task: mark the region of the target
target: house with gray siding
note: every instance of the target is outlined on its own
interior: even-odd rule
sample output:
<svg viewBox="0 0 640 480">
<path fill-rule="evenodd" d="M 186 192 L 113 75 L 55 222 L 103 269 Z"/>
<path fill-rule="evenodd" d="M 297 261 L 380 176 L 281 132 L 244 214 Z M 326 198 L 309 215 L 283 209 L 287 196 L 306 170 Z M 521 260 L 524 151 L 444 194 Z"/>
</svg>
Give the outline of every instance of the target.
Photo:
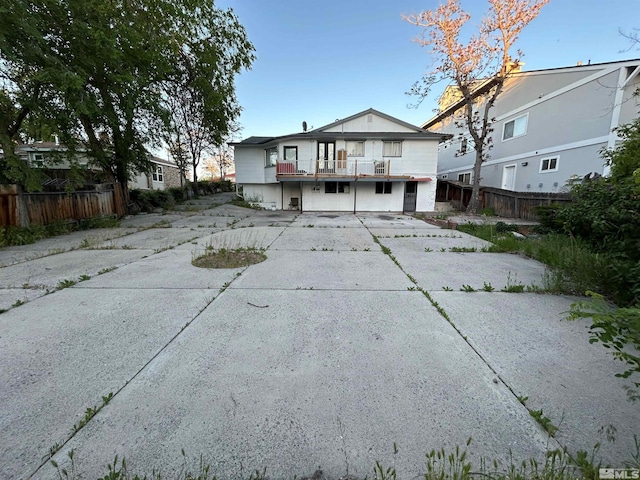
<svg viewBox="0 0 640 480">
<path fill-rule="evenodd" d="M 257 203 L 268 209 L 289 209 L 307 211 L 374 211 L 397 212 L 434 211 L 438 145 L 443 137 L 373 109 L 369 109 L 313 130 L 276 137 L 250 137 L 240 142 L 233 143 L 236 178 L 237 184 L 242 186 L 245 200 Z"/>
<path fill-rule="evenodd" d="M 509 77 L 491 112 L 494 118 L 490 158 L 483 163 L 480 185 L 521 192 L 556 192 L 564 190 L 569 180 L 591 174 L 608 175 L 608 170 L 599 153 L 604 149 L 614 147 L 619 139 L 613 129 L 636 118 L 640 110 L 640 97 L 634 94 L 640 87 L 640 59 L 533 71 L 519 71 Z M 463 104 L 449 87 L 441 99 L 440 112 L 421 126 L 435 132 L 451 134 L 450 138 L 440 144 L 438 159 L 438 179 L 471 184 L 475 153 L 471 136 L 455 123 L 463 112 Z"/>
</svg>

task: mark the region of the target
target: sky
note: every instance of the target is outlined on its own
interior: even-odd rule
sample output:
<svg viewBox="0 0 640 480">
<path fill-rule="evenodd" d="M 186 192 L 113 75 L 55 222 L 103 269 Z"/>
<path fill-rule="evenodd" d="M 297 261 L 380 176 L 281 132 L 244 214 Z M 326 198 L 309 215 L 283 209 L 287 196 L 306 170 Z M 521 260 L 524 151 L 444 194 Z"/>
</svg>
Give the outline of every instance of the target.
<svg viewBox="0 0 640 480">
<path fill-rule="evenodd" d="M 234 140 L 255 136 L 278 136 L 302 131 L 302 122 L 306 121 L 311 130 L 371 108 L 419 126 L 430 118 L 445 85 L 440 85 L 416 108 L 417 98 L 404 94 L 434 64 L 428 50 L 413 41 L 422 30 L 403 20 L 401 16 L 437 8 L 441 0 L 217 0 L 219 8 L 232 8 L 245 28 L 249 39 L 254 44 L 257 58 L 251 69 L 236 78 L 237 98 L 243 110 L 239 120 L 242 129 Z M 618 32 L 640 28 L 640 0 L 551 0 L 523 31 L 515 47 L 523 50 L 524 71 L 576 65 L 578 61 L 595 63 L 640 58 L 640 47 L 627 51 L 631 43 Z M 470 13 L 469 31 L 476 29 L 488 7 L 487 0 L 461 0 L 462 7 Z"/>
</svg>

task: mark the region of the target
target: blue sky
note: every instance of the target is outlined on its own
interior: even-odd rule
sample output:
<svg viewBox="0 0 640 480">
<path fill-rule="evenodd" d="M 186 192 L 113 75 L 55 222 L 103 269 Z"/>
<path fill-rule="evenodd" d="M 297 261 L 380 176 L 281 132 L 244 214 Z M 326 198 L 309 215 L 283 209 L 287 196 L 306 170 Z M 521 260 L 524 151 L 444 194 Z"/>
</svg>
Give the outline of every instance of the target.
<svg viewBox="0 0 640 480">
<path fill-rule="evenodd" d="M 432 63 L 428 50 L 411 41 L 420 33 L 420 29 L 402 20 L 401 15 L 437 8 L 440 0 L 219 0 L 217 6 L 233 8 L 255 47 L 257 58 L 251 70 L 242 73 L 237 79 L 237 96 L 242 107 L 240 139 L 255 135 L 281 135 L 300 131 L 303 119 L 311 127 L 319 127 L 371 107 L 410 123 L 418 125 L 430 118 L 444 85 L 433 91 L 418 108 L 407 108 L 417 100 L 404 94 Z M 552 0 L 523 32 L 516 47 L 524 51 L 525 71 L 574 65 L 579 61 L 597 63 L 640 57 L 640 49 L 623 52 L 630 43 L 619 34 L 619 30 L 629 31 L 640 26 L 640 0 Z M 469 25 L 476 26 L 487 9 L 486 0 L 462 0 L 461 5 L 473 15 Z"/>
</svg>

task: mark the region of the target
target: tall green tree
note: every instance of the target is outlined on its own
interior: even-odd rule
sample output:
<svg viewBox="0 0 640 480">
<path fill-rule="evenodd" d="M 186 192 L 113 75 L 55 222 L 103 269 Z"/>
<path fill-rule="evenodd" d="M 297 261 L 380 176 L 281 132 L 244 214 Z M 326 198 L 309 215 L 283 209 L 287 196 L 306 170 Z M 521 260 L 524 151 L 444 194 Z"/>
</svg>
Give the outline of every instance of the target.
<svg viewBox="0 0 640 480">
<path fill-rule="evenodd" d="M 235 98 L 234 77 L 242 68 L 248 68 L 253 60 L 253 48 L 233 12 L 218 10 L 210 0 L 0 0 L 3 9 L 24 17 L 26 12 L 35 27 L 24 30 L 22 38 L 12 35 L 12 25 L 0 22 L 0 49 L 11 52 L 10 64 L 46 69 L 46 85 L 52 96 L 46 105 L 55 112 L 54 117 L 66 144 L 72 148 L 83 147 L 95 164 L 100 166 L 113 181 L 121 184 L 127 201 L 127 182 L 133 171 L 148 171 L 150 167 L 147 155 L 147 148 L 161 143 L 169 116 L 163 85 L 168 81 L 179 82 L 188 76 L 202 98 L 207 99 L 206 122 L 222 134 L 234 123 L 239 112 Z M 40 57 L 32 54 L 31 42 L 40 46 Z M 185 55 L 192 59 L 189 72 L 184 61 Z"/>
</svg>

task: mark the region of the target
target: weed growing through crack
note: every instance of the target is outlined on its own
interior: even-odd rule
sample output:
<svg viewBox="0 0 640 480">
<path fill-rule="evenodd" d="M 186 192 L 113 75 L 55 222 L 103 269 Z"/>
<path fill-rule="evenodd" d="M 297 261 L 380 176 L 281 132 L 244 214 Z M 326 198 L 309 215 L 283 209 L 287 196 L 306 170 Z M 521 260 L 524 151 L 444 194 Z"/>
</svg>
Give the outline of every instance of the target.
<svg viewBox="0 0 640 480">
<path fill-rule="evenodd" d="M 20 300 L 16 300 L 12 305 L 13 308 L 18 307 L 27 303 L 26 300 L 18 299 Z"/>
<path fill-rule="evenodd" d="M 105 406 L 110 402 L 113 397 L 113 393 L 112 392 L 107 395 L 102 397 L 102 404 L 98 406 L 90 407 L 87 408 L 83 417 L 78 423 L 73 425 L 72 429 L 74 434 L 82 428 Z"/>
<path fill-rule="evenodd" d="M 88 274 L 84 274 L 80 276 L 78 280 L 80 282 L 86 281 L 91 279 L 91 276 L 87 275 Z"/>
<path fill-rule="evenodd" d="M 465 284 L 463 284 L 461 289 L 459 290 L 461 291 L 468 292 L 468 293 L 472 292 L 476 292 L 476 288 L 475 290 L 472 286 Z"/>
<path fill-rule="evenodd" d="M 427 252 L 432 252 L 433 250 L 431 248 L 427 247 L 425 247 L 424 251 Z"/>
<path fill-rule="evenodd" d="M 113 266 L 115 267 L 107 267 L 102 269 L 98 271 L 98 275 L 100 275 L 108 273 L 117 269 L 117 267 Z"/>
<path fill-rule="evenodd" d="M 454 289 L 449 286 L 443 286 L 442 289 L 444 291 L 454 291 L 452 290 Z"/>
<path fill-rule="evenodd" d="M 553 424 L 550 418 L 544 415 L 542 409 L 538 410 L 530 410 L 529 413 L 552 438 L 555 434 L 558 430 L 558 427 Z"/>
<path fill-rule="evenodd" d="M 450 252 L 465 253 L 473 253 L 478 251 L 475 247 L 450 247 L 449 250 Z"/>
<path fill-rule="evenodd" d="M 482 290 L 486 292 L 493 292 L 495 289 L 490 282 L 484 282 L 484 284 Z"/>
<path fill-rule="evenodd" d="M 75 280 L 65 279 L 60 281 L 59 281 L 57 285 L 57 289 L 59 290 L 71 287 L 77 283 Z"/>
</svg>

